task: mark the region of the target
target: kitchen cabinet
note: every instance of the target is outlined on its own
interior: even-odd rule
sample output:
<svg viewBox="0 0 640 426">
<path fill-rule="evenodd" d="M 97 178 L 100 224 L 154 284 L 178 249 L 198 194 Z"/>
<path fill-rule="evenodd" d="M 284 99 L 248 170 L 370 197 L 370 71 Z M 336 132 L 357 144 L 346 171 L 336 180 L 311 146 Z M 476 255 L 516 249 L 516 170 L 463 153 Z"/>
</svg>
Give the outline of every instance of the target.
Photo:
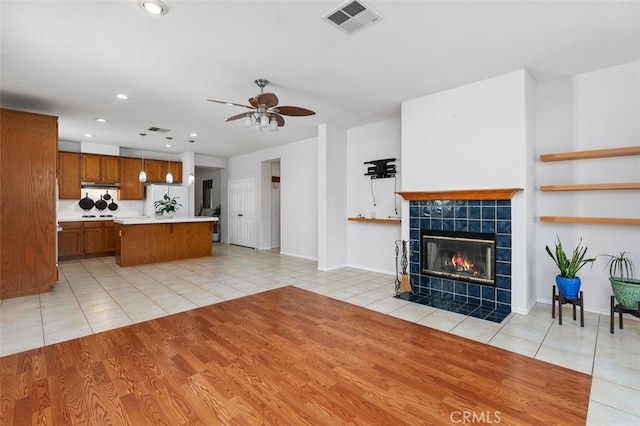
<svg viewBox="0 0 640 426">
<path fill-rule="evenodd" d="M 147 183 L 158 183 L 165 182 L 166 173 L 164 165 L 165 162 L 161 160 L 157 160 L 145 159 L 145 171 L 147 175 Z"/>
<path fill-rule="evenodd" d="M 58 234 L 58 260 L 73 259 L 79 258 L 83 252 L 83 224 L 79 221 L 73 222 L 59 222 L 62 229 Z"/>
<path fill-rule="evenodd" d="M 29 295 L 47 292 L 56 282 L 56 178 L 58 151 L 58 117 L 6 109 L 0 111 L 1 133 L 0 156 L 0 250 L 0 299 Z"/>
<path fill-rule="evenodd" d="M 166 173 L 170 171 L 173 176 L 173 183 L 177 184 L 182 183 L 182 162 L 173 162 L 168 163 L 168 161 L 165 165 L 165 179 L 166 177 Z"/>
<path fill-rule="evenodd" d="M 76 200 L 81 198 L 81 156 L 79 153 L 65 152 L 59 152 L 58 157 L 58 191 L 59 199 L 72 199 Z"/>
<path fill-rule="evenodd" d="M 118 193 L 118 198 L 121 200 L 144 200 L 144 188 L 143 184 L 139 182 L 139 175 L 142 165 L 141 159 L 121 157 L 120 160 L 120 185 Z"/>
<path fill-rule="evenodd" d="M 147 175 L 147 183 L 165 183 L 167 173 L 171 171 L 173 178 L 173 183 L 182 183 L 182 162 L 177 162 L 171 161 L 171 164 L 167 161 L 161 160 L 145 159 L 145 171 Z"/>
<path fill-rule="evenodd" d="M 81 173 L 83 182 L 111 183 L 115 183 L 119 182 L 119 158 L 120 157 L 94 154 L 82 154 L 81 159 Z"/>
<path fill-rule="evenodd" d="M 58 255 L 60 260 L 66 260 L 92 257 L 113 255 L 115 252 L 115 227 L 113 221 L 85 221 L 63 222 L 60 223 L 63 229 L 59 234 L 58 241 Z"/>
</svg>

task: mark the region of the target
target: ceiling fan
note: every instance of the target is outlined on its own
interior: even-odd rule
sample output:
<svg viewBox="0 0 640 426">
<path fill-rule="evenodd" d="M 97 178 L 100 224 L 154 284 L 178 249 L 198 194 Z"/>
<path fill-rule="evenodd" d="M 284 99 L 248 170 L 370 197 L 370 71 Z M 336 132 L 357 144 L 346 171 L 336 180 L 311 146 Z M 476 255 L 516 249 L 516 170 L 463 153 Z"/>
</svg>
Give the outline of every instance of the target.
<svg viewBox="0 0 640 426">
<path fill-rule="evenodd" d="M 283 116 L 307 116 L 314 115 L 315 112 L 304 108 L 293 106 L 278 106 L 278 97 L 273 93 L 264 93 L 264 87 L 270 82 L 265 79 L 258 79 L 254 82 L 260 89 L 260 93 L 257 95 L 248 99 L 249 105 L 240 104 L 231 102 L 207 99 L 207 101 L 246 108 L 251 111 L 249 111 L 226 118 L 226 122 L 232 121 L 240 119 L 244 119 L 243 123 L 244 127 L 250 127 L 261 131 L 266 128 L 272 131 L 276 131 L 286 123 Z"/>
</svg>

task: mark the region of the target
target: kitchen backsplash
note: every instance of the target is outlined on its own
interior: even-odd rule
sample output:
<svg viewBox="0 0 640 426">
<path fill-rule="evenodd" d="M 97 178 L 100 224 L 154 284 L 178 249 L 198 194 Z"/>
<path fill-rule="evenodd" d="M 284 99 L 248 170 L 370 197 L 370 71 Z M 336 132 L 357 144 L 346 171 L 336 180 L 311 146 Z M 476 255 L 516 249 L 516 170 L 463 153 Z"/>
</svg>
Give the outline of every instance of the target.
<svg viewBox="0 0 640 426">
<path fill-rule="evenodd" d="M 95 207 L 88 211 L 83 210 L 79 205 L 80 199 L 76 200 L 59 200 L 57 209 L 59 218 L 79 218 L 83 215 L 90 215 L 111 214 L 115 217 L 124 217 L 143 216 L 144 202 L 136 200 L 118 200 L 117 195 L 117 190 L 109 190 L 108 193 L 118 206 L 117 210 L 112 210 L 106 209 L 101 211 L 95 208 Z M 82 188 L 81 199 L 87 195 L 95 202 L 100 200 L 100 196 L 103 196 L 108 192 L 104 189 L 98 189 Z M 111 203 L 110 199 L 107 203 Z"/>
</svg>

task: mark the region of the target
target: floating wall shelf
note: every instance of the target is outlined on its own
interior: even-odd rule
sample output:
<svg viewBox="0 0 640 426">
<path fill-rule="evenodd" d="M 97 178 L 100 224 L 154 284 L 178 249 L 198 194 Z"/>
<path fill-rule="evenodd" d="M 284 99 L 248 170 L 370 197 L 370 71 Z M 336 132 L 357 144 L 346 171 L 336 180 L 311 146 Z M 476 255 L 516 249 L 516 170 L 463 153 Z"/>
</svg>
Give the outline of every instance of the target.
<svg viewBox="0 0 640 426">
<path fill-rule="evenodd" d="M 546 192 L 557 191 L 574 191 L 597 190 L 619 190 L 640 189 L 640 182 L 632 182 L 630 183 L 614 183 L 592 184 L 573 184 L 551 185 L 544 185 L 540 187 L 541 190 Z"/>
<path fill-rule="evenodd" d="M 559 216 L 541 216 L 539 221 L 545 222 L 568 223 L 582 223 L 605 224 L 634 225 L 640 225 L 640 219 L 628 218 L 613 218 L 591 217 L 581 217 Z"/>
<path fill-rule="evenodd" d="M 393 218 L 377 218 L 355 217 L 348 217 L 349 222 L 350 221 L 362 222 L 375 223 L 382 223 L 399 224 L 401 223 L 401 219 Z"/>
<path fill-rule="evenodd" d="M 625 156 L 640 155 L 640 146 L 634 146 L 630 147 L 616 148 L 607 149 L 583 151 L 567 152 L 563 153 L 547 154 L 540 155 L 540 160 L 544 162 L 561 161 L 572 160 L 601 158 Z"/>
</svg>

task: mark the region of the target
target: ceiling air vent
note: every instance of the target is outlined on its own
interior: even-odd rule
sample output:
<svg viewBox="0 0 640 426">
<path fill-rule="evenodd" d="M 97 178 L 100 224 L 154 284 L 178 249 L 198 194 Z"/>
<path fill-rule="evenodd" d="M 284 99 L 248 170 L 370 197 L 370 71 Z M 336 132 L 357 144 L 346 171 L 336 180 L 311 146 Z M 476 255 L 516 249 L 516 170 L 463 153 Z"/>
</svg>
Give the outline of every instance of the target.
<svg viewBox="0 0 640 426">
<path fill-rule="evenodd" d="M 352 34 L 382 19 L 380 15 L 379 15 L 361 1 L 350 1 L 340 6 L 323 17 L 323 19 L 335 25 L 348 34 Z"/>
<path fill-rule="evenodd" d="M 170 130 L 157 127 L 151 127 L 147 130 L 150 131 L 164 133 L 168 133 Z"/>
</svg>

